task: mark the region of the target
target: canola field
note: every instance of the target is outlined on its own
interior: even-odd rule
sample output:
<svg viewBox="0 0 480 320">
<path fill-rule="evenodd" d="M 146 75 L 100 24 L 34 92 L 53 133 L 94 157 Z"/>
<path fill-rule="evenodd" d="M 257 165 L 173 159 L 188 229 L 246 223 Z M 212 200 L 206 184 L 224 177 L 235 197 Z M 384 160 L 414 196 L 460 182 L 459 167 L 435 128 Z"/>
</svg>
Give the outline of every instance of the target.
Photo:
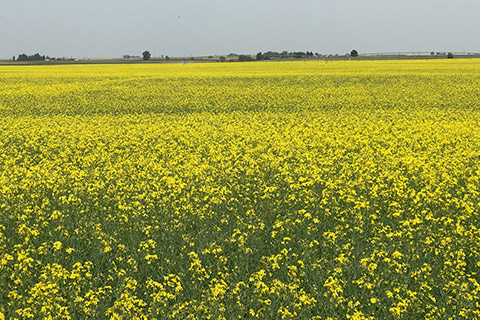
<svg viewBox="0 0 480 320">
<path fill-rule="evenodd" d="M 48 66 L 0 66 L 0 319 L 462 319 L 480 319 L 480 60 L 438 60 L 432 61 L 257 62 L 245 63 Z"/>
</svg>

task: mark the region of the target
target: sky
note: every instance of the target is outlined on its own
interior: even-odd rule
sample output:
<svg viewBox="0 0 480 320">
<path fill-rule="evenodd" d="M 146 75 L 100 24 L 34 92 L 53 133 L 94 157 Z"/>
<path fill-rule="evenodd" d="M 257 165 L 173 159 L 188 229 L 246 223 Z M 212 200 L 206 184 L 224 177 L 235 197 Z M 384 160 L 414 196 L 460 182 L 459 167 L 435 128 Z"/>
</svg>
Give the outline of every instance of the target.
<svg viewBox="0 0 480 320">
<path fill-rule="evenodd" d="M 345 54 L 355 48 L 359 53 L 388 52 L 406 52 L 455 51 L 480 52 L 480 0 L 474 0 L 247 0 L 78 0 L 24 0 L 20 1 L 0 0 L 0 58 L 10 58 L 21 53 L 31 54 L 38 53 L 55 57 L 120 57 L 124 55 L 141 55 L 146 49 L 155 57 L 166 55 L 173 57 L 224 55 L 231 53 L 254 53 L 269 51 L 311 51 L 326 54 Z"/>
</svg>

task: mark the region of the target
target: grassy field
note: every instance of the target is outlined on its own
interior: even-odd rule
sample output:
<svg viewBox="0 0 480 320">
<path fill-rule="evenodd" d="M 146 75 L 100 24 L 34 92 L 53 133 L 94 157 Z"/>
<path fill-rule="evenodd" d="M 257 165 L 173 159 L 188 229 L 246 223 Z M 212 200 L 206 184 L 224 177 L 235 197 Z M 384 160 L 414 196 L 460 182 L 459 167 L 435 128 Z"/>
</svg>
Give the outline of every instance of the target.
<svg viewBox="0 0 480 320">
<path fill-rule="evenodd" d="M 97 65 L 0 67 L 0 319 L 446 319 L 474 319 L 480 316 L 480 61 L 474 60 L 411 61 L 275 62 L 266 63 Z"/>
</svg>

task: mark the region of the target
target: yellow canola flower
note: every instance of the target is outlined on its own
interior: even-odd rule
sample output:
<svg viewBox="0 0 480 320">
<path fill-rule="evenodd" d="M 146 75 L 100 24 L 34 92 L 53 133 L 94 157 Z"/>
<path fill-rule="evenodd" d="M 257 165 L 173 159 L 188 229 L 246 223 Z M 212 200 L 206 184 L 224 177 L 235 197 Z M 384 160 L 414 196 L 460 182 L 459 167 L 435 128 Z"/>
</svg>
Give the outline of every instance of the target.
<svg viewBox="0 0 480 320">
<path fill-rule="evenodd" d="M 57 241 L 53 243 L 53 246 L 54 250 L 58 251 L 59 250 L 62 248 L 62 243 L 59 241 Z"/>
</svg>

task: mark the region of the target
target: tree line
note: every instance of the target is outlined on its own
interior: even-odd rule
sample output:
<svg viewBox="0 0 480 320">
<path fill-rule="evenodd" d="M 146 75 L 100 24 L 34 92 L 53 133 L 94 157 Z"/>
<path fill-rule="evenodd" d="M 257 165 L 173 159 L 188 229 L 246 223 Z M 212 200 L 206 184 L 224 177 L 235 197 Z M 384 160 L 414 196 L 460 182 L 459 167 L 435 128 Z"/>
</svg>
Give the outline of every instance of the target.
<svg viewBox="0 0 480 320">
<path fill-rule="evenodd" d="M 304 52 L 303 51 L 291 52 L 286 51 L 280 52 L 282 53 L 271 51 L 269 51 L 264 53 L 260 52 L 256 54 L 256 60 L 269 60 L 273 59 L 292 58 L 304 58 L 321 57 L 325 56 L 326 57 L 328 55 L 323 55 L 317 52 L 318 53 L 313 53 L 312 51 L 308 51 Z M 357 57 L 358 55 L 358 51 L 356 50 L 352 50 L 348 55 L 352 57 Z M 239 58 L 239 60 L 243 60 L 240 57 L 242 57 L 241 55 Z"/>
<path fill-rule="evenodd" d="M 28 55 L 24 53 L 18 55 L 17 59 L 14 55 L 12 60 L 15 61 L 45 61 L 50 60 L 48 61 L 54 60 L 59 61 L 74 60 L 71 58 L 67 58 L 63 57 L 59 58 L 51 57 L 45 55 L 41 55 L 38 53 L 32 55 Z"/>
</svg>

